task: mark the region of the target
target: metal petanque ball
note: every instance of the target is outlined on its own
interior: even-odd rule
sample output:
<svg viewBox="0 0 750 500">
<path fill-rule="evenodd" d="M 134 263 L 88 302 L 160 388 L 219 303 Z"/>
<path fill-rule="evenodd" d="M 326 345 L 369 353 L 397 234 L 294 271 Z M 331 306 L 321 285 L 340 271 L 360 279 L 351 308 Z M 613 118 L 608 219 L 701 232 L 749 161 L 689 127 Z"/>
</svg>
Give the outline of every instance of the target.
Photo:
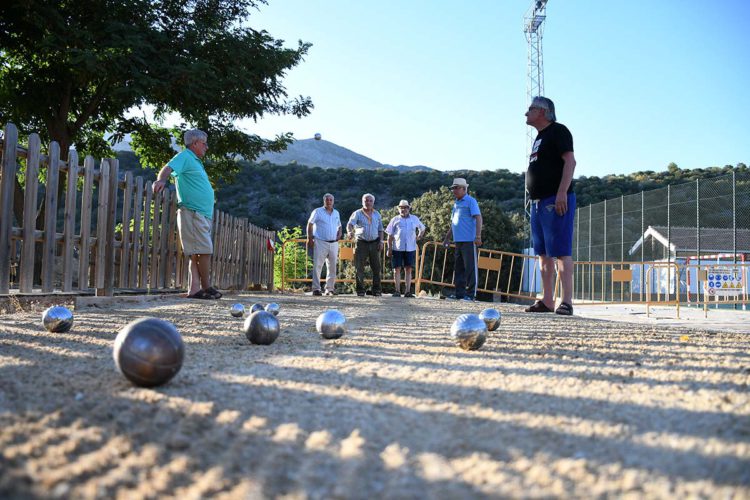
<svg viewBox="0 0 750 500">
<path fill-rule="evenodd" d="M 314 139 L 320 141 L 322 137 L 320 133 L 315 133 L 314 135 Z"/>
<path fill-rule="evenodd" d="M 488 331 L 495 331 L 500 326 L 501 320 L 501 313 L 495 309 L 491 308 L 487 308 L 482 311 L 479 316 L 485 323 Z"/>
<path fill-rule="evenodd" d="M 265 306 L 265 311 L 269 312 L 275 316 L 277 316 L 280 310 L 280 308 L 279 304 L 275 303 L 270 303 Z"/>
<path fill-rule="evenodd" d="M 342 313 L 336 310 L 327 310 L 318 316 L 316 323 L 316 329 L 321 336 L 326 339 L 338 339 L 346 333 L 346 319 Z"/>
<path fill-rule="evenodd" d="M 251 306 L 250 313 L 251 314 L 258 311 L 262 311 L 264 310 L 264 306 L 260 303 L 256 303 Z"/>
<path fill-rule="evenodd" d="M 461 314 L 454 322 L 451 327 L 451 337 L 456 340 L 459 346 L 465 350 L 477 350 L 485 343 L 487 329 L 484 321 L 478 315 L 472 314 Z"/>
<path fill-rule="evenodd" d="M 262 345 L 271 345 L 277 338 L 280 331 L 280 323 L 273 314 L 265 311 L 256 311 L 246 318 L 244 325 L 244 329 L 246 336 L 251 343 Z"/>
<path fill-rule="evenodd" d="M 61 333 L 68 332 L 71 328 L 73 324 L 73 313 L 67 308 L 63 306 L 53 306 L 44 311 L 42 318 L 43 326 L 50 332 Z"/>
<path fill-rule="evenodd" d="M 230 313 L 233 317 L 237 317 L 238 318 L 243 316 L 245 312 L 245 308 L 243 304 L 237 303 L 233 305 L 232 305 L 230 309 Z"/>
<path fill-rule="evenodd" d="M 155 318 L 143 318 L 130 323 L 119 332 L 115 340 L 113 355 L 118 370 L 133 383 L 142 387 L 152 387 L 166 383 L 176 375 L 181 368 L 184 358 L 184 345 L 180 335 L 175 326 L 170 322 Z"/>
</svg>

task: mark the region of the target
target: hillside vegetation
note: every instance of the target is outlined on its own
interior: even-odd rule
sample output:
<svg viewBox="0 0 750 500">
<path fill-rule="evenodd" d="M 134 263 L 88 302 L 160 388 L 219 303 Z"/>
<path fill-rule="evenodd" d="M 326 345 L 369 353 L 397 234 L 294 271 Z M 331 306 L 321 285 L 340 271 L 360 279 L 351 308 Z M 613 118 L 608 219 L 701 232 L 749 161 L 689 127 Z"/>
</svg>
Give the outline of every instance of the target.
<svg viewBox="0 0 750 500">
<path fill-rule="evenodd" d="M 449 172 L 432 171 L 400 172 L 394 170 L 336 169 L 311 168 L 296 164 L 281 166 L 265 162 L 258 163 L 240 162 L 239 172 L 233 180 L 219 183 L 216 187 L 218 208 L 235 216 L 247 218 L 256 225 L 277 230 L 283 227 L 304 226 L 311 209 L 322 205 L 322 195 L 329 192 L 336 196 L 336 207 L 344 218 L 359 207 L 362 194 L 369 192 L 376 196 L 376 208 L 381 210 L 394 207 L 402 199 L 413 201 L 427 192 L 437 192 L 441 187 L 449 185 L 454 177 L 466 177 L 470 193 L 479 200 L 494 202 L 500 210 L 509 216 L 522 213 L 524 196 L 524 174 L 506 170 L 484 171 L 465 170 Z M 575 189 L 580 207 L 621 196 L 681 183 L 728 174 L 735 170 L 739 173 L 748 173 L 748 168 L 743 162 L 734 166 L 682 169 L 671 163 L 664 172 L 644 171 L 626 175 L 584 176 L 576 179 Z M 142 169 L 133 153 L 125 152 L 118 154 L 122 170 L 134 170 L 134 174 L 154 179 L 155 171 Z"/>
</svg>

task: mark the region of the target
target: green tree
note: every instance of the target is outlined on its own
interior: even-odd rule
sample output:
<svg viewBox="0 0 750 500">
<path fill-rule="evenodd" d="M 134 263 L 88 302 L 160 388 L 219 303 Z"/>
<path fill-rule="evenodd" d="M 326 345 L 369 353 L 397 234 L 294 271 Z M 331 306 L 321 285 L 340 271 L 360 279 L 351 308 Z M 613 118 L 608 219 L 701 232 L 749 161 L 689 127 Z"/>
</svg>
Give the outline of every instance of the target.
<svg viewBox="0 0 750 500">
<path fill-rule="evenodd" d="M 240 155 L 251 160 L 265 150 L 283 150 L 291 140 L 290 132 L 269 140 L 238 130 L 233 123 L 242 118 L 258 119 L 266 114 L 293 114 L 300 117 L 309 114 L 313 104 L 308 96 L 289 99 L 281 80 L 287 71 L 300 63 L 311 45 L 300 41 L 295 49 L 282 48 L 282 41 L 249 26 L 250 12 L 266 0 L 78 0 L 74 2 L 9 0 L 0 6 L 0 120 L 14 122 L 22 135 L 37 131 L 44 141 L 56 140 L 64 153 L 74 143 L 79 151 L 100 157 L 112 154 L 103 134 L 114 131 L 113 143 L 128 133 L 133 134 L 137 150 L 151 167 L 160 167 L 172 154 L 169 137 L 197 125 L 211 136 L 206 166 L 212 179 L 233 175 L 237 168 L 232 158 Z M 178 113 L 185 121 L 170 131 L 158 125 L 168 113 Z M 154 108 L 156 121 L 128 113 L 132 109 L 147 106 Z"/>
<path fill-rule="evenodd" d="M 277 234 L 279 241 L 275 244 L 274 265 L 274 287 L 280 289 L 282 285 L 282 281 L 286 281 L 285 288 L 291 287 L 287 280 L 295 278 L 305 278 L 312 266 L 312 260 L 306 251 L 304 244 L 296 244 L 289 240 L 303 238 L 303 231 L 301 227 L 297 226 L 292 228 L 284 227 Z M 282 271 L 282 250 L 283 248 L 284 261 L 283 274 Z"/>
</svg>

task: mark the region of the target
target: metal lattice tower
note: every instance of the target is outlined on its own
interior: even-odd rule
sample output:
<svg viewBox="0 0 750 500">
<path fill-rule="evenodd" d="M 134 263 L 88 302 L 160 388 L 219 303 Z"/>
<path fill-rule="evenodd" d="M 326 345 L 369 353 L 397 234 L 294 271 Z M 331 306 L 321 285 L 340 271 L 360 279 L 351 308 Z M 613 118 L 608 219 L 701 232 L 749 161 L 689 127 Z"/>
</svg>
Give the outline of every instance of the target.
<svg viewBox="0 0 750 500">
<path fill-rule="evenodd" d="M 544 76 L 542 42 L 544 22 L 546 18 L 546 8 L 547 0 L 533 0 L 524 18 L 524 31 L 528 44 L 527 79 L 527 96 L 526 105 L 529 105 L 535 96 L 544 95 Z M 525 188 L 524 197 L 524 224 L 528 232 L 526 248 L 530 248 L 532 244 L 529 224 L 530 218 L 530 198 L 528 192 Z M 535 133 L 535 129 L 527 125 L 527 145 L 525 162 L 528 164 Z M 529 275 L 526 280 L 531 280 Z"/>
<path fill-rule="evenodd" d="M 546 18 L 546 8 L 547 0 L 532 0 L 532 3 L 524 18 L 524 31 L 528 44 L 527 81 L 527 99 L 526 103 L 530 104 L 533 97 L 541 95 L 544 95 L 544 76 L 542 43 L 544 22 Z M 527 127 L 527 153 L 530 153 L 534 134 L 533 127 Z"/>
</svg>

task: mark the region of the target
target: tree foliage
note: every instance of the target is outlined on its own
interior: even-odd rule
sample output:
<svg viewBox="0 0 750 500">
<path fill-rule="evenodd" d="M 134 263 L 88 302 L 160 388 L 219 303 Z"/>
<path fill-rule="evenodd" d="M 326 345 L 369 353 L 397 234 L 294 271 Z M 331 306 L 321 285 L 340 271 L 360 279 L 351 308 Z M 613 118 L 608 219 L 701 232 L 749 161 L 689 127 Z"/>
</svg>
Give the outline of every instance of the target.
<svg viewBox="0 0 750 500">
<path fill-rule="evenodd" d="M 289 98 L 281 82 L 286 71 L 300 63 L 311 45 L 300 41 L 295 49 L 283 48 L 282 41 L 249 26 L 250 13 L 266 0 L 77 0 L 71 3 L 52 0 L 7 0 L 0 8 L 0 119 L 14 122 L 22 133 L 38 132 L 45 141 L 58 140 L 64 153 L 74 142 L 79 152 L 99 157 L 112 155 L 103 137 L 106 132 L 114 132 L 113 142 L 133 133 L 141 156 L 154 167 L 160 167 L 171 152 L 169 137 L 196 125 L 210 134 L 210 146 L 207 163 L 212 180 L 236 172 L 236 154 L 251 159 L 264 150 L 282 150 L 291 139 L 291 134 L 282 134 L 271 141 L 239 130 L 234 124 L 240 118 L 258 119 L 267 114 L 293 114 L 302 118 L 313 108 L 309 97 Z M 173 130 L 166 130 L 146 117 L 129 114 L 129 109 L 153 107 L 157 122 L 171 112 L 178 113 L 185 121 Z"/>
</svg>

